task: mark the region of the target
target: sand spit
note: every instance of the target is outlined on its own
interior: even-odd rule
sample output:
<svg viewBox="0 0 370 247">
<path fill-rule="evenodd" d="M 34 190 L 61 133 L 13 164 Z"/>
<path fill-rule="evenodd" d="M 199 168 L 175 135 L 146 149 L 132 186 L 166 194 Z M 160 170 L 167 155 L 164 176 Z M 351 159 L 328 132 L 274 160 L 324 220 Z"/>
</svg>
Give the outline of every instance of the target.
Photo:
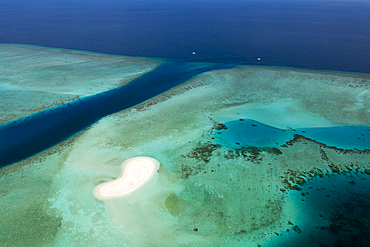
<svg viewBox="0 0 370 247">
<path fill-rule="evenodd" d="M 0 44 L 0 100 L 2 103 L 0 106 L 0 124 L 13 120 L 50 107 L 62 104 L 86 96 L 109 90 L 126 84 L 135 78 L 156 68 L 162 61 L 151 59 L 108 55 L 89 52 L 39 47 L 35 46 L 23 45 Z"/>
<path fill-rule="evenodd" d="M 327 73 L 314 74 L 302 71 L 274 70 L 257 67 L 240 66 L 234 69 L 206 72 L 165 94 L 150 100 L 137 107 L 128 109 L 104 118 L 83 133 L 65 148 L 38 159 L 33 158 L 20 168 L 1 175 L 0 180 L 1 187 L 0 214 L 4 216 L 0 224 L 0 242 L 6 245 L 20 246 L 24 243 L 53 246 L 233 246 L 258 246 L 285 235 L 289 232 L 299 232 L 304 221 L 292 198 L 291 191 L 298 185 L 315 176 L 349 171 L 364 172 L 369 166 L 369 153 L 343 152 L 330 148 L 311 140 L 299 139 L 286 146 L 273 149 L 256 148 L 244 149 L 233 149 L 222 146 L 213 139 L 214 132 L 224 122 L 247 118 L 280 128 L 319 127 L 345 125 L 370 125 L 370 79 Z M 115 179 L 122 173 L 121 161 L 129 157 L 154 157 L 162 163 L 154 186 L 145 186 L 128 196 L 117 197 L 102 201 L 95 198 L 91 190 L 97 186 Z M 8 205 L 17 205 L 16 210 Z"/>
<path fill-rule="evenodd" d="M 147 157 L 137 157 L 126 160 L 122 164 L 122 173 L 116 180 L 99 185 L 93 189 L 93 193 L 95 197 L 100 200 L 129 195 L 134 192 L 156 176 L 159 169 L 159 162 L 153 158 Z"/>
</svg>

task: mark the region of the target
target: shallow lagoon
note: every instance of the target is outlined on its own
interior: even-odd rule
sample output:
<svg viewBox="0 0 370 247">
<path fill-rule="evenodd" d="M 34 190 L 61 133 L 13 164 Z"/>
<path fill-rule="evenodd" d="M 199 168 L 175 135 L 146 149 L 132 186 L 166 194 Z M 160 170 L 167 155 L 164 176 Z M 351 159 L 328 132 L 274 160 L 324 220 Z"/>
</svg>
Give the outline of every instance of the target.
<svg viewBox="0 0 370 247">
<path fill-rule="evenodd" d="M 266 125 L 250 119 L 241 119 L 230 122 L 224 123 L 222 127 L 215 134 L 215 138 L 223 145 L 235 148 L 240 147 L 258 147 L 262 148 L 271 147 L 279 147 L 293 140 L 296 135 L 299 135 L 317 142 L 340 149 L 361 150 L 370 149 L 370 126 L 343 126 L 327 127 L 305 128 L 300 128 L 294 129 L 288 125 L 286 129 L 281 129 Z"/>
<path fill-rule="evenodd" d="M 103 118 L 92 126 L 69 139 L 37 155 L 1 169 L 1 209 L 0 237 L 3 244 L 17 246 L 84 246 L 88 245 L 117 246 L 249 246 L 267 245 L 285 240 L 286 232 L 292 232 L 312 239 L 310 227 L 317 224 L 303 220 L 307 214 L 297 200 L 306 189 L 302 184 L 322 189 L 319 185 L 309 185 L 313 178 L 354 171 L 362 178 L 367 178 L 369 153 L 365 151 L 349 150 L 337 150 L 309 139 L 298 139 L 285 147 L 242 149 L 219 144 L 214 136 L 221 123 L 251 119 L 279 129 L 293 128 L 288 133 L 301 128 L 310 128 L 342 126 L 369 126 L 369 77 L 361 75 L 240 66 L 232 69 L 210 71 L 196 76 L 167 92 L 138 105 Z M 157 183 L 133 196 L 100 202 L 93 197 L 92 190 L 96 185 L 113 180 L 121 173 L 120 165 L 124 160 L 136 156 L 148 156 L 156 158 L 161 164 Z M 321 243 L 320 235 L 316 235 L 315 242 Z M 338 239 L 334 237 L 324 244 L 329 244 Z"/>
</svg>

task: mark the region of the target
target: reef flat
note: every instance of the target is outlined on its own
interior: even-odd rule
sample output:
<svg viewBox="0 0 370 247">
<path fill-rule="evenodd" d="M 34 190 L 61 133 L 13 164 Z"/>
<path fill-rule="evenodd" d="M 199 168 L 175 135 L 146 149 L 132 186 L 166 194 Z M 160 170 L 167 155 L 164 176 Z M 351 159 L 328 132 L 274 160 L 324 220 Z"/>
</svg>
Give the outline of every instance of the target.
<svg viewBox="0 0 370 247">
<path fill-rule="evenodd" d="M 201 63 L 175 63 L 167 61 L 154 70 L 140 77 L 121 87 L 79 99 L 73 101 L 63 105 L 50 108 L 0 126 L 0 167 L 22 160 L 53 146 L 71 137 L 77 133 L 87 128 L 105 116 L 118 112 L 136 105 L 163 93 L 184 82 L 196 75 L 204 72 L 217 69 L 230 68 L 230 65 L 211 64 Z"/>
<path fill-rule="evenodd" d="M 79 98 L 105 91 L 122 86 L 141 75 L 152 70 L 162 63 L 160 60 L 145 58 L 117 56 L 81 51 L 77 51 L 42 47 L 27 45 L 0 44 L 0 102 L 0 125 L 15 119 L 27 116 L 31 114 L 53 106 L 60 105 Z"/>
<path fill-rule="evenodd" d="M 262 246 L 292 232 L 304 234 L 305 215 L 297 205 L 291 191 L 295 191 L 315 177 L 352 171 L 368 176 L 370 153 L 363 151 L 335 149 L 313 140 L 298 137 L 285 145 L 272 148 L 257 147 L 247 148 L 234 148 L 222 145 L 214 138 L 215 131 L 222 129 L 223 123 L 243 119 L 251 119 L 280 129 L 343 126 L 349 125 L 370 126 L 370 77 L 364 75 L 244 66 L 240 66 L 232 69 L 208 71 L 199 75 L 165 93 L 136 106 L 106 117 L 71 139 L 33 157 L 1 169 L 0 210 L 3 219 L 0 223 L 0 242 L 14 246 L 37 245 L 60 246 L 85 246 L 90 245 L 115 246 Z M 102 202 L 95 199 L 92 191 L 94 187 L 105 182 L 112 181 L 120 175 L 122 161 L 135 156 L 146 156 L 155 158 L 161 165 L 156 183 L 137 197 L 115 198 Z"/>
</svg>

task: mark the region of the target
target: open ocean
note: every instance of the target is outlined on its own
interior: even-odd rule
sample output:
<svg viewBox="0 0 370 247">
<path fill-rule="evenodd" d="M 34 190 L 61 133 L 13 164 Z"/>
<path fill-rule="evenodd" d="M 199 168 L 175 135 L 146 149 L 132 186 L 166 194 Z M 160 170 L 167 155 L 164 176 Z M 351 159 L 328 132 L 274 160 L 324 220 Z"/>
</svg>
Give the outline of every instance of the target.
<svg viewBox="0 0 370 247">
<path fill-rule="evenodd" d="M 82 50 L 121 55 L 168 58 L 186 61 L 202 61 L 222 63 L 297 67 L 302 68 L 370 73 L 370 1 L 294 0 L 186 0 L 112 0 L 108 1 L 98 0 L 0 0 L 0 43 L 18 43 L 61 48 Z M 256 60 L 261 56 L 261 61 Z"/>
</svg>

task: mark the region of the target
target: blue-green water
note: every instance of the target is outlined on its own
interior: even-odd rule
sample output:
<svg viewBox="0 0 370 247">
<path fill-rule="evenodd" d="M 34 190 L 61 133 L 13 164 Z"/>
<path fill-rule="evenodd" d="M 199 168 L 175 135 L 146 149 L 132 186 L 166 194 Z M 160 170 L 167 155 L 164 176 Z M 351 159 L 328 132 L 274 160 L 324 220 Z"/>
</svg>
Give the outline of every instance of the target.
<svg viewBox="0 0 370 247">
<path fill-rule="evenodd" d="M 134 80 L 125 86 L 95 95 L 83 98 L 60 106 L 54 107 L 21 119 L 0 126 L 0 167 L 7 165 L 26 158 L 38 153 L 59 143 L 85 129 L 107 115 L 112 114 L 136 105 L 160 94 L 186 81 L 196 75 L 211 70 L 229 68 L 233 66 L 229 65 L 194 63 L 166 62 L 153 71 L 142 76 Z"/>
<path fill-rule="evenodd" d="M 370 73 L 370 67 L 370 28 L 369 1 L 299 1 L 277 0 L 249 1 L 192 1 L 144 0 L 110 1 L 2 0 L 0 4 L 0 43 L 21 43 L 84 50 L 123 55 L 171 58 L 183 61 L 207 61 L 223 63 L 283 66 L 328 70 L 334 70 Z M 135 105 L 183 82 L 200 71 L 190 71 L 179 65 L 167 65 L 135 81 L 126 87 L 103 93 L 48 110 L 0 127 L 0 167 L 30 156 L 60 142 L 86 128 L 104 116 Z M 275 246 L 366 246 L 369 242 L 369 221 L 366 217 L 370 209 L 369 196 L 366 192 L 368 184 L 366 180 L 344 176 L 334 179 L 325 177 L 306 184 L 301 191 L 293 191 L 293 196 L 302 213 L 313 220 L 294 222 L 303 231 L 276 237 L 273 241 Z M 370 148 L 369 126 L 343 126 L 323 128 L 279 129 L 251 120 L 225 122 L 227 129 L 216 132 L 216 140 L 233 148 L 253 146 L 272 147 L 282 145 L 298 134 L 322 143 L 339 148 L 364 150 Z M 326 216 L 326 222 L 318 222 L 320 215 Z M 16 190 L 14 198 L 22 194 Z M 334 241 L 325 242 L 326 238 Z"/>
<path fill-rule="evenodd" d="M 370 218 L 368 213 L 370 208 L 370 192 L 368 188 L 368 182 L 369 176 L 365 174 L 352 172 L 350 173 L 337 174 L 323 177 L 317 177 L 303 185 L 299 191 L 293 190 L 291 194 L 299 213 L 298 218 L 290 230 L 278 236 L 264 246 L 269 247 L 283 246 L 290 247 L 294 247 L 298 246 L 307 247 L 317 246 L 324 247 L 353 246 L 368 246 L 370 239 Z"/>
<path fill-rule="evenodd" d="M 370 239 L 370 220 L 367 213 L 370 208 L 370 192 L 368 186 L 369 175 L 359 172 L 351 172 L 349 173 L 330 174 L 322 177 L 317 176 L 307 181 L 296 190 L 291 190 L 290 192 L 298 212 L 298 219 L 291 223 L 291 228 L 274 238 L 263 246 L 268 247 L 285 246 L 289 247 L 302 246 L 306 247 L 317 246 L 323 247 L 346 246 L 367 246 Z M 370 150 L 370 126 L 344 126 L 309 128 L 300 128 L 294 129 L 290 127 L 283 129 L 276 128 L 250 119 L 241 119 L 224 123 L 224 128 L 214 131 L 215 140 L 224 146 L 232 148 L 241 148 L 256 147 L 260 148 L 279 147 L 292 140 L 297 134 L 326 145 L 342 149 L 361 150 Z"/>
<path fill-rule="evenodd" d="M 370 149 L 370 126 L 344 126 L 328 127 L 306 128 L 299 128 L 295 129 L 291 128 L 283 129 L 276 128 L 250 119 L 241 119 L 225 123 L 226 129 L 216 130 L 215 135 L 215 139 L 222 144 L 233 148 L 244 147 L 278 147 L 294 139 L 294 135 L 300 135 L 313 140 L 317 142 L 322 143 L 328 146 L 332 146 L 343 149 L 362 150 Z"/>
</svg>

